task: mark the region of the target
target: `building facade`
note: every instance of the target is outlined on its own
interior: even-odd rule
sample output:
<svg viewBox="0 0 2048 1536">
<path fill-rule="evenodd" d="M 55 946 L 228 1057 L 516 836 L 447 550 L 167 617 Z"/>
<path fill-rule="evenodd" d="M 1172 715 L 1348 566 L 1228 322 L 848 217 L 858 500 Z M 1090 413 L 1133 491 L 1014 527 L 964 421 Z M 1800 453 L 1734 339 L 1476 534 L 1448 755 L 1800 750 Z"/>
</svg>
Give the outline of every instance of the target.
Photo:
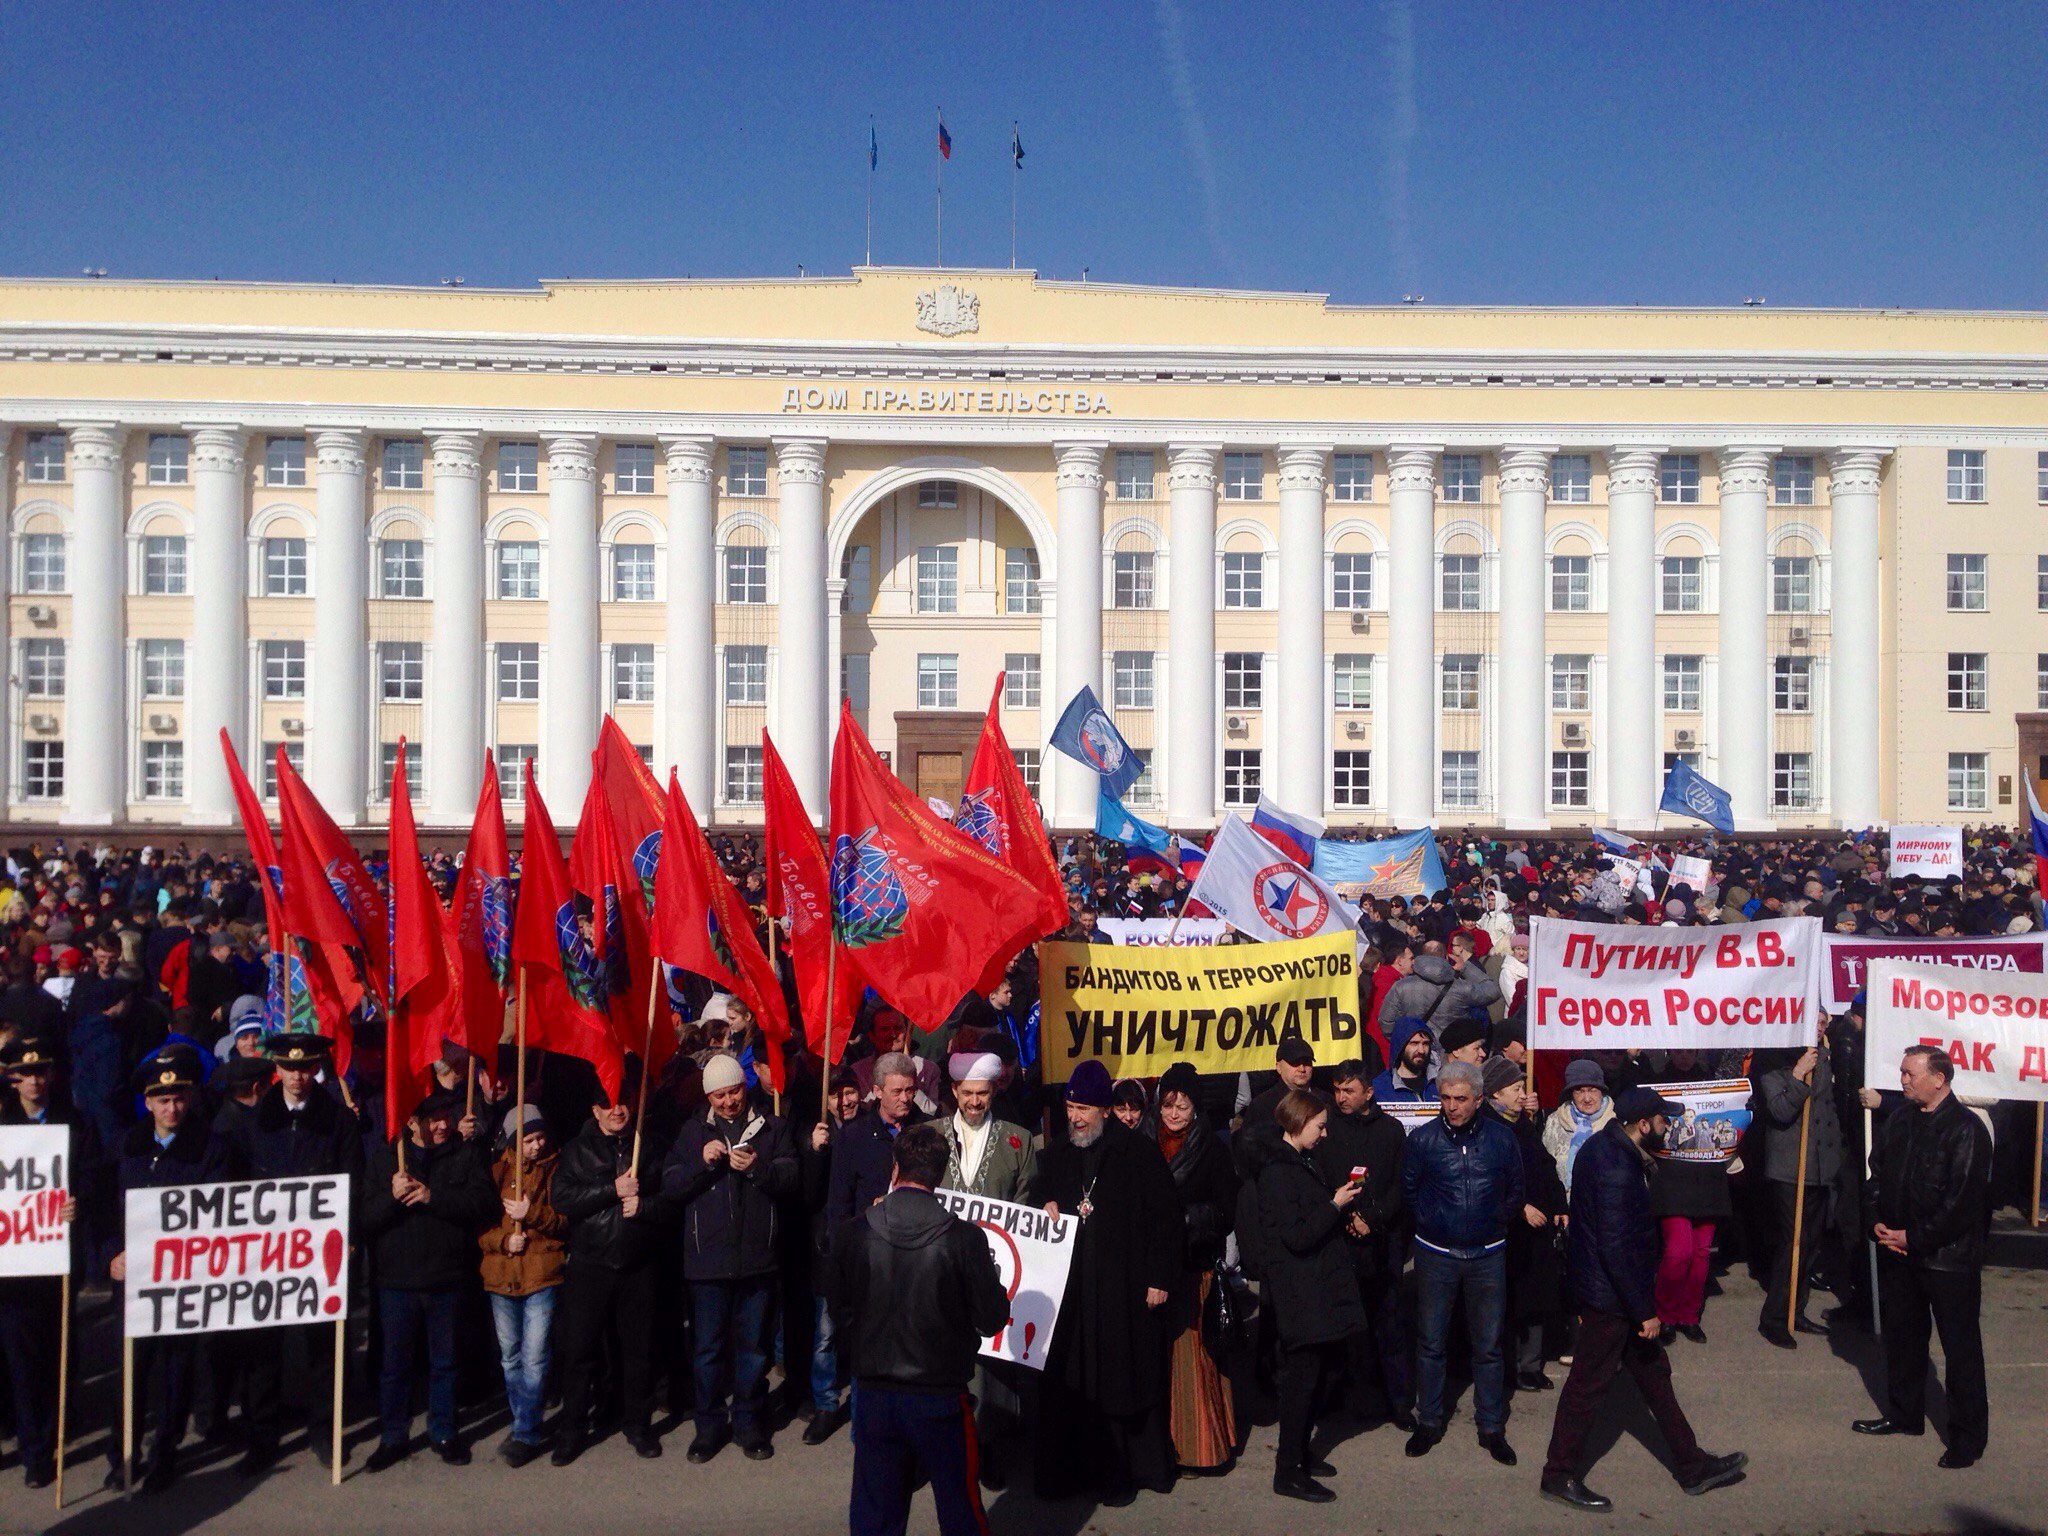
<svg viewBox="0 0 2048 1536">
<path fill-rule="evenodd" d="M 833 720 L 842 696 L 907 783 L 948 800 L 1000 673 L 1003 727 L 1056 826 L 1093 821 L 1094 776 L 1043 747 L 1062 705 L 1092 685 L 1149 764 L 1132 806 L 1188 830 L 1267 794 L 1339 825 L 1652 826 L 1667 764 L 1681 755 L 1730 791 L 1746 829 L 2013 819 L 2017 775 L 2040 770 L 2048 687 L 2048 316 L 1960 313 L 1356 308 L 1309 296 L 1058 283 L 1017 271 L 863 269 L 843 279 L 552 283 L 530 291 L 36 281 L 0 282 L 0 453 L 7 540 L 5 815 L 15 825 L 227 827 L 235 813 L 216 738 L 225 729 L 267 792 L 281 745 L 344 825 L 382 820 L 397 740 L 411 741 L 424 822 L 465 826 L 489 751 L 511 796 L 530 757 L 558 819 L 573 819 L 605 711 L 720 824 L 757 822 L 764 727 L 821 814 Z"/>
</svg>

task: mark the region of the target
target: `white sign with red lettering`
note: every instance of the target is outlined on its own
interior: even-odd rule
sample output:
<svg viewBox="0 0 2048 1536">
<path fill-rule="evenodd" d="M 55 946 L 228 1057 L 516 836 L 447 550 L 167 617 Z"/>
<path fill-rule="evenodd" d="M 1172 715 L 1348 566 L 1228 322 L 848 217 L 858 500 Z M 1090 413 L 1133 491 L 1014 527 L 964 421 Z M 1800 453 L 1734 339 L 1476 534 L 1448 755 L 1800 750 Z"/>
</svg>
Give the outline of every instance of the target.
<svg viewBox="0 0 2048 1536">
<path fill-rule="evenodd" d="M 1953 1089 L 1965 1097 L 2048 1100 L 2048 977 L 2021 972 L 1987 973 L 1976 969 L 1880 958 L 1869 965 L 1865 1086 L 1895 1090 L 1902 1053 L 1915 1043 L 1939 1046 L 1949 1054 L 1957 1068 Z"/>
<path fill-rule="evenodd" d="M 1054 1216 L 1039 1208 L 943 1188 L 934 1192 L 938 1200 L 959 1218 L 980 1228 L 989 1246 L 1009 1300 L 1010 1314 L 1007 1324 L 982 1343 L 980 1354 L 1042 1371 L 1066 1287 L 1081 1218 L 1069 1212 Z"/>
<path fill-rule="evenodd" d="M 1895 825 L 1890 830 L 1890 856 L 1889 873 L 1892 878 L 1915 876 L 1929 881 L 1963 875 L 1963 843 L 1961 826 L 1919 825 Z"/>
<path fill-rule="evenodd" d="M 1820 927 L 1818 918 L 1798 917 L 1713 927 L 1643 927 L 1536 918 L 1531 922 L 1528 1045 L 1537 1049 L 1748 1049 L 1812 1045 L 1819 1035 Z"/>
<path fill-rule="evenodd" d="M 63 1209 L 72 1192 L 68 1128 L 57 1125 L 0 1127 L 0 1277 L 63 1275 L 70 1268 L 70 1224 L 63 1219 Z"/>
<path fill-rule="evenodd" d="M 346 1317 L 350 1181 L 337 1175 L 130 1189 L 126 1195 L 124 1331 L 128 1337 L 152 1337 L 338 1321 Z"/>
</svg>

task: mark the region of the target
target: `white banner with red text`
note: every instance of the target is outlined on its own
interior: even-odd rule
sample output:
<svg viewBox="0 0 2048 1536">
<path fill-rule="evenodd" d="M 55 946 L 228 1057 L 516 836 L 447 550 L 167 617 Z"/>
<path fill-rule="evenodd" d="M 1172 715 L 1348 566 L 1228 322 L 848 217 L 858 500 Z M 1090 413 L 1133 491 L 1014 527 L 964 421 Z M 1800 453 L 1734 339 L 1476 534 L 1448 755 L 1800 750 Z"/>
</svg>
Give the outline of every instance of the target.
<svg viewBox="0 0 2048 1536">
<path fill-rule="evenodd" d="M 1938 1045 L 1955 1063 L 1954 1091 L 1967 1098 L 2048 1100 L 2048 976 L 2014 972 L 1994 972 L 1884 958 L 1869 967 L 1865 1086 L 1896 1090 L 1902 1053 L 1914 1044 Z"/>
<path fill-rule="evenodd" d="M 0 1277 L 64 1275 L 70 1267 L 70 1224 L 63 1219 L 63 1208 L 71 1195 L 70 1130 L 61 1125 L 0 1127 Z"/>
<path fill-rule="evenodd" d="M 982 1229 L 1010 1302 L 1009 1322 L 981 1344 L 981 1355 L 1042 1370 L 1068 1280 L 1081 1218 L 1069 1212 L 1054 1216 L 1039 1207 L 1021 1205 L 989 1197 L 941 1188 L 935 1197 L 956 1216 Z"/>
<path fill-rule="evenodd" d="M 1821 946 L 1818 918 L 1798 917 L 1707 928 L 1623 926 L 1538 918 L 1531 921 L 1528 1042 L 1531 1049 L 1747 1049 L 1809 1045 L 1818 1038 Z"/>
<path fill-rule="evenodd" d="M 2048 973 L 2048 934 L 2033 933 L 2021 935 L 1956 938 L 1918 938 L 1881 935 L 1824 935 L 1823 1003 L 1830 1014 L 1850 1007 L 1856 993 L 1866 988 L 1868 967 L 1878 959 L 1893 958 L 1993 972 Z"/>
<path fill-rule="evenodd" d="M 1895 825 L 1890 828 L 1889 875 L 1894 879 L 1912 876 L 1932 881 L 1963 876 L 1963 828 L 1958 825 Z"/>
<path fill-rule="evenodd" d="M 124 1333 L 132 1339 L 338 1321 L 346 1316 L 350 1180 L 337 1175 L 130 1189 L 126 1195 Z"/>
</svg>

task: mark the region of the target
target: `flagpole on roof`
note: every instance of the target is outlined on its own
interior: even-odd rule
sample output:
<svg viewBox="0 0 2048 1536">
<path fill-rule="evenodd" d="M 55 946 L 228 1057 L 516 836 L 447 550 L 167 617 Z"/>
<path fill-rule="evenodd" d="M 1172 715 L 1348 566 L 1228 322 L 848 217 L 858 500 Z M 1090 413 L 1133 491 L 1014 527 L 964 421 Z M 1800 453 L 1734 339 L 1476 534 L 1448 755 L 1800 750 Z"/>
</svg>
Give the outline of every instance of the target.
<svg viewBox="0 0 2048 1536">
<path fill-rule="evenodd" d="M 1018 187 L 1022 156 L 1021 141 L 1017 123 L 1013 120 L 1012 163 L 1012 202 L 1010 267 L 1015 270 L 1017 263 Z"/>
<path fill-rule="evenodd" d="M 874 114 L 870 116 L 869 174 L 867 180 L 866 211 L 865 265 L 872 265 L 872 198 L 878 151 Z"/>
<path fill-rule="evenodd" d="M 942 106 L 937 109 L 938 134 L 935 143 L 935 203 L 936 265 L 943 268 L 943 177 L 945 129 Z"/>
</svg>

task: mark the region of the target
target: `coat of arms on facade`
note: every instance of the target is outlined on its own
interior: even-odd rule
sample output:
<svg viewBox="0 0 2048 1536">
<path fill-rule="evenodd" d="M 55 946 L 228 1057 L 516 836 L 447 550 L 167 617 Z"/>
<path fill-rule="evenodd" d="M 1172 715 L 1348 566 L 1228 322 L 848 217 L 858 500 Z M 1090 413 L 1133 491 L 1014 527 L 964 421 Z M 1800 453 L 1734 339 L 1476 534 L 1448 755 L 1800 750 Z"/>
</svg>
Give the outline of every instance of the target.
<svg viewBox="0 0 2048 1536">
<path fill-rule="evenodd" d="M 937 288 L 920 292 L 916 297 L 917 316 L 916 325 L 919 330 L 947 337 L 979 331 L 979 298 L 975 293 L 952 284 L 941 284 Z"/>
</svg>

